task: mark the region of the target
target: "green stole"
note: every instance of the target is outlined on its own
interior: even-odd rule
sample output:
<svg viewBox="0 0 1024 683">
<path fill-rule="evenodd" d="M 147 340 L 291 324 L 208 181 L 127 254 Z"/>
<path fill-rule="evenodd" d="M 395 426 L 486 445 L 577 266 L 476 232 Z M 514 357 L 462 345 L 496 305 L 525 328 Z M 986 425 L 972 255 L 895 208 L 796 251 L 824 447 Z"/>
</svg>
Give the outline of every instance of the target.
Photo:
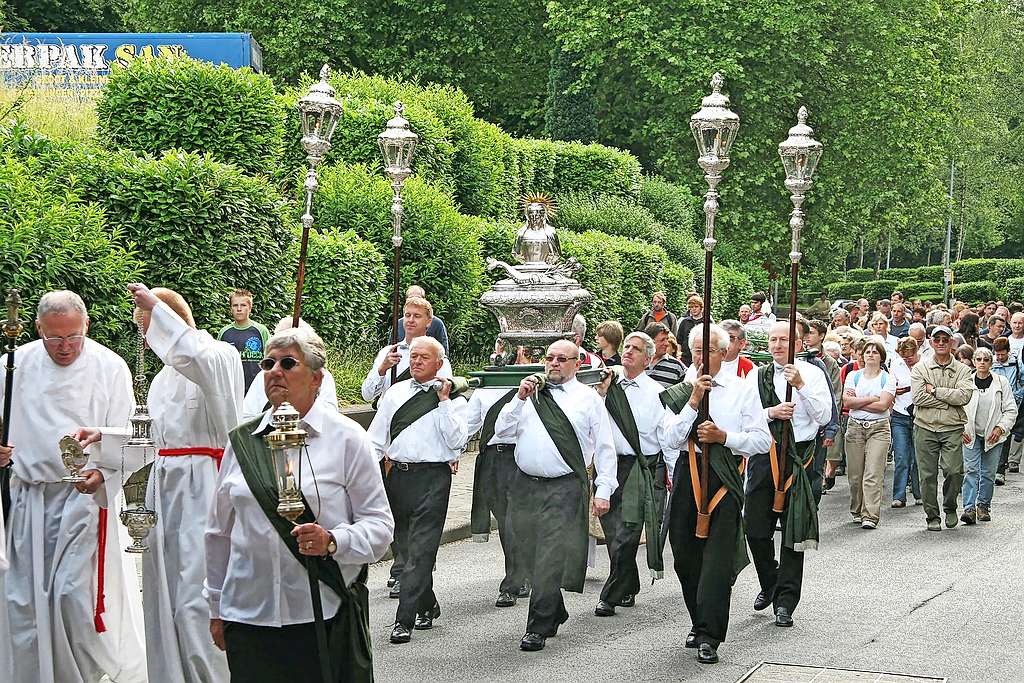
<svg viewBox="0 0 1024 683">
<path fill-rule="evenodd" d="M 584 457 L 578 438 L 570 421 L 554 399 L 550 388 L 545 387 L 531 397 L 538 416 L 561 457 L 577 477 L 581 490 L 577 513 L 566 533 L 563 547 L 564 561 L 561 587 L 566 590 L 582 593 L 585 581 L 587 565 L 590 495 L 591 484 Z"/>
<path fill-rule="evenodd" d="M 391 444 L 408 427 L 440 405 L 440 399 L 437 391 L 433 388 L 426 390 L 419 389 L 396 410 L 392 417 L 389 431 Z M 454 384 L 449 396 L 450 400 L 457 398 L 468 390 L 468 384 L 460 378 L 450 379 Z"/>
<path fill-rule="evenodd" d="M 743 456 L 737 456 L 723 444 L 702 444 L 709 449 L 709 465 L 728 492 L 736 501 L 741 511 L 743 509 L 744 499 L 743 481 L 739 471 Z M 680 383 L 663 390 L 660 395 L 663 404 L 677 416 L 688 402 L 692 394 L 693 386 L 685 383 Z M 739 574 L 749 563 L 745 539 L 743 523 L 741 515 L 735 531 L 732 571 L 732 582 L 734 583 Z M 684 448 L 675 467 L 687 467 L 686 460 L 690 455 Z M 678 495 L 691 495 L 690 491 L 677 490 L 674 486 L 671 497 Z M 714 495 L 713 491 L 708 491 L 708 498 Z"/>
<path fill-rule="evenodd" d="M 474 539 L 488 535 L 490 531 L 490 511 L 486 504 L 486 494 L 487 482 L 481 474 L 482 469 L 478 461 L 474 471 L 471 511 L 471 533 Z M 518 388 L 511 388 L 496 402 L 489 409 L 485 415 L 479 438 L 479 453 L 482 455 L 489 441 L 493 438 L 496 419 L 501 409 L 517 394 Z"/>
<path fill-rule="evenodd" d="M 802 450 L 798 448 L 792 429 L 788 429 L 787 462 L 781 464 L 780 478 L 785 481 L 787 468 L 794 476 L 793 483 L 787 493 L 787 501 L 784 512 L 785 518 L 783 538 L 783 545 L 801 553 L 804 550 L 817 548 L 819 536 L 818 517 L 810 480 L 804 465 L 808 457 L 813 457 L 816 440 L 807 441 Z M 773 363 L 758 368 L 758 385 L 761 403 L 764 408 L 770 408 L 778 405 L 782 402 L 776 393 L 773 380 L 774 372 Z M 769 420 L 769 426 L 775 446 L 782 440 L 784 420 Z"/>
<path fill-rule="evenodd" d="M 646 549 L 648 567 L 659 579 L 663 573 L 663 550 L 654 489 L 654 477 L 648 459 L 642 452 L 638 428 L 624 389 L 616 379 L 609 386 L 605 402 L 609 414 L 636 455 L 635 462 L 623 485 L 621 500 L 623 520 L 627 527 L 635 528 L 643 523 L 646 533 Z M 653 457 L 653 463 L 657 464 L 657 456 Z"/>
<path fill-rule="evenodd" d="M 405 380 L 411 379 L 411 366 L 407 366 L 407 368 L 397 375 L 394 382 L 390 385 L 393 386 Z M 371 403 L 371 408 L 376 410 L 380 399 L 387 390 L 386 388 L 381 394 L 374 398 L 374 399 Z M 386 373 L 390 375 L 390 370 Z"/>
<path fill-rule="evenodd" d="M 341 603 L 333 625 L 326 653 L 320 651 L 319 656 L 326 660 L 327 672 L 333 672 L 330 682 L 365 682 L 373 680 L 372 653 L 368 619 L 368 593 L 365 583 L 366 567 L 351 587 L 346 585 L 339 564 L 331 558 L 300 555 L 297 539 L 290 534 L 295 526 L 276 512 L 279 500 L 272 455 L 264 439 L 251 433 L 263 419 L 262 415 L 239 426 L 230 432 L 229 438 L 243 476 L 253 495 L 277 533 L 296 560 L 306 567 L 311 579 L 311 592 L 315 607 L 319 605 L 321 581 L 340 597 Z M 305 510 L 295 523 L 302 524 L 317 522 L 303 496 Z"/>
</svg>

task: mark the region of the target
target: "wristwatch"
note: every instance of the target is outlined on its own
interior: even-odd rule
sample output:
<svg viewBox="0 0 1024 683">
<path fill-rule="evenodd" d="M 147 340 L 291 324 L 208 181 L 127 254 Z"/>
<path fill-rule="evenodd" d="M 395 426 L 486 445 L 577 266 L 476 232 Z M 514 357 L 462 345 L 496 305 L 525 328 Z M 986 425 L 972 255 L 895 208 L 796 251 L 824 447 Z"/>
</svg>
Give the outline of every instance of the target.
<svg viewBox="0 0 1024 683">
<path fill-rule="evenodd" d="M 327 546 L 326 545 L 327 556 L 333 556 L 337 550 L 337 546 L 336 541 L 332 533 L 328 531 L 329 539 Z"/>
</svg>

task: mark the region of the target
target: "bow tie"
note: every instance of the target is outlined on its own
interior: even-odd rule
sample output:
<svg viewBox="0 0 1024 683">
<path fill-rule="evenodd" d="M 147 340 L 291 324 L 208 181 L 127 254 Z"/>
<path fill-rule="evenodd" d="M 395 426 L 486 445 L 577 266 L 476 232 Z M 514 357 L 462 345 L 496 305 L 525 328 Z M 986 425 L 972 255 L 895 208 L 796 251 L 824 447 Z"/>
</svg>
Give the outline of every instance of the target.
<svg viewBox="0 0 1024 683">
<path fill-rule="evenodd" d="M 432 380 L 425 383 L 421 383 L 413 379 L 411 383 L 412 388 L 416 391 L 429 391 L 435 388 L 435 382 Z"/>
<path fill-rule="evenodd" d="M 785 367 L 780 365 L 776 364 L 775 364 L 774 366 L 774 370 L 775 374 L 783 374 Z"/>
<path fill-rule="evenodd" d="M 565 391 L 565 387 L 564 384 L 556 384 L 549 382 L 545 384 L 545 388 L 549 389 L 553 391 Z"/>
<path fill-rule="evenodd" d="M 639 386 L 638 382 L 634 378 L 634 380 L 624 378 L 620 380 L 620 385 L 624 388 L 632 386 L 638 388 Z"/>
</svg>

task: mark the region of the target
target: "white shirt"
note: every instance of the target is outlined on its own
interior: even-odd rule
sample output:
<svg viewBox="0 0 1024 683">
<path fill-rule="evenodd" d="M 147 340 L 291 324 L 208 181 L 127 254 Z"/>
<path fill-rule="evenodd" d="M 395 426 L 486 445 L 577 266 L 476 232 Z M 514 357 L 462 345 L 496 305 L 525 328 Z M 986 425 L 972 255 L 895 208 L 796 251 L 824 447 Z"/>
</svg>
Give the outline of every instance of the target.
<svg viewBox="0 0 1024 683">
<path fill-rule="evenodd" d="M 710 390 L 709 408 L 710 418 L 715 425 L 727 433 L 725 445 L 735 454 L 747 458 L 755 454 L 767 452 L 771 444 L 771 436 L 756 386 L 737 376 L 734 369 L 726 369 L 723 364 L 714 380 L 717 385 Z M 664 433 L 662 441 L 663 448 L 673 450 L 688 450 L 688 440 L 694 422 L 699 414 L 687 403 L 677 415 L 666 409 L 663 425 Z M 670 465 L 666 459 L 670 474 L 674 472 L 675 458 Z M 699 442 L 695 450 L 700 453 Z"/>
<path fill-rule="evenodd" d="M 212 617 L 271 628 L 314 621 L 307 569 L 291 553 L 250 491 L 232 448 L 228 444 L 219 474 L 217 492 L 205 536 L 207 567 L 206 589 Z M 339 564 L 346 583 L 352 584 L 364 564 L 376 562 L 385 554 L 393 537 L 394 523 L 378 468 L 365 433 L 356 423 L 316 402 L 301 422 L 307 432 L 308 456 L 301 459 L 301 490 L 321 526 L 333 533 L 338 548 L 333 559 Z M 328 586 L 321 585 L 324 617 L 331 618 L 338 612 L 339 598 Z M 272 411 L 268 411 L 254 433 L 260 433 L 269 425 Z"/>
<path fill-rule="evenodd" d="M 397 410 L 408 400 L 422 389 L 414 386 L 414 379 L 400 382 L 386 392 L 379 402 L 376 413 L 367 431 L 371 444 L 379 459 L 386 455 L 393 461 L 411 463 L 440 462 L 452 462 L 458 460 L 468 440 L 469 434 L 465 412 L 468 402 L 462 396 L 445 401 L 440 401 L 437 407 L 421 417 L 404 429 L 392 443 L 390 434 L 392 419 Z M 434 383 L 431 387 L 428 391 L 434 391 Z"/>
<path fill-rule="evenodd" d="M 720 371 L 731 371 L 733 375 L 738 375 L 739 360 L 740 356 L 738 356 L 731 361 L 722 359 Z M 697 379 L 696 362 L 687 368 L 683 381 L 691 385 L 695 383 Z"/>
<path fill-rule="evenodd" d="M 663 422 L 667 410 L 661 403 L 660 394 L 665 388 L 644 373 L 632 380 L 624 378 L 613 380 L 622 384 L 632 413 L 638 429 L 643 455 L 652 456 L 662 451 Z M 616 454 L 637 455 L 627 441 L 616 423 L 609 416 Z M 630 382 L 629 386 L 625 386 L 625 382 Z"/>
<path fill-rule="evenodd" d="M 385 392 L 391 385 L 392 372 L 390 368 L 382 375 L 378 372 L 386 356 L 390 353 L 392 345 L 387 345 L 379 351 L 370 370 L 363 381 L 361 388 L 361 394 L 364 401 L 371 401 Z M 395 369 L 396 377 L 409 367 L 409 340 L 397 343 L 401 359 Z M 437 377 L 452 378 L 452 369 L 448 359 L 444 357 L 442 368 L 437 372 Z"/>
<path fill-rule="evenodd" d="M 242 404 L 242 412 L 241 421 L 245 422 L 263 414 L 267 408 L 268 400 L 265 390 L 264 371 L 261 370 L 254 379 L 244 397 Z M 335 379 L 328 369 L 324 366 L 322 383 L 316 401 L 325 403 L 336 412 L 339 408 L 337 397 L 337 391 Z"/>
<path fill-rule="evenodd" d="M 518 391 L 518 387 L 495 387 L 491 388 L 481 388 L 475 389 L 469 399 L 468 406 L 465 412 L 467 421 L 467 430 L 470 435 L 476 434 L 483 426 L 487 412 L 510 391 L 514 393 Z M 511 440 L 502 440 L 493 435 L 487 444 L 480 444 L 482 450 L 485 446 L 505 443 L 506 444 L 515 443 Z"/>
<path fill-rule="evenodd" d="M 594 462 L 596 470 L 596 498 L 608 500 L 617 487 L 617 462 L 610 419 L 598 392 L 574 378 L 561 385 L 564 389 L 552 389 L 552 396 L 571 423 L 580 445 L 587 466 Z M 520 470 L 530 476 L 552 478 L 568 475 L 573 471 L 562 458 L 533 406 L 532 397 L 524 401 L 516 396 L 499 413 L 495 427 L 495 437 L 503 441 L 509 439 L 517 444 L 515 457 Z"/>
<path fill-rule="evenodd" d="M 804 382 L 804 386 L 800 389 L 793 388 L 792 400 L 795 405 L 791 425 L 796 442 L 810 441 L 817 435 L 819 428 L 828 424 L 831 419 L 832 399 L 828 378 L 822 370 L 802 359 L 796 359 L 795 364 Z M 783 366 L 773 362 L 771 367 L 774 372 L 773 382 L 776 394 L 780 402 L 785 401 L 787 383 L 783 374 Z M 757 390 L 759 372 L 753 371 L 746 378 Z M 765 419 L 770 422 L 769 409 L 763 408 Z"/>
<path fill-rule="evenodd" d="M 911 369 L 902 358 L 898 354 L 892 357 L 889 370 L 895 379 L 894 392 L 904 387 L 911 388 Z M 901 415 L 909 416 L 908 409 L 913 403 L 913 398 L 912 391 L 908 391 L 901 394 L 895 394 L 895 399 L 892 410 Z"/>
<path fill-rule="evenodd" d="M 1024 356 L 1022 356 L 1022 350 L 1024 350 L 1024 336 L 1017 338 L 1011 332 L 1008 336 L 1010 351 L 1009 358 L 1019 358 L 1024 362 Z"/>
<path fill-rule="evenodd" d="M 854 389 L 858 398 L 874 396 L 882 397 L 883 392 L 895 397 L 897 381 L 892 372 L 881 369 L 879 375 L 873 378 L 867 378 L 864 368 L 848 373 L 844 385 L 844 392 L 848 389 Z M 889 409 L 881 413 L 868 411 L 863 409 L 850 410 L 850 418 L 863 421 L 874 421 L 889 417 Z M 909 383 L 909 369 L 907 373 Z"/>
</svg>

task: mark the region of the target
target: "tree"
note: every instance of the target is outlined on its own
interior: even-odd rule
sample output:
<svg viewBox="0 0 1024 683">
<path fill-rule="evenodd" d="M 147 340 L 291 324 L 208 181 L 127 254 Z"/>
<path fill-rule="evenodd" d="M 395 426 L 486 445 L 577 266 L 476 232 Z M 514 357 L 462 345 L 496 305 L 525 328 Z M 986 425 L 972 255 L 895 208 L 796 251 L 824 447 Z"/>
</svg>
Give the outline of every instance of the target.
<svg viewBox="0 0 1024 683">
<path fill-rule="evenodd" d="M 47 32 L 115 32 L 123 30 L 123 23 L 117 8 L 112 0 L 11 0 L 6 3 L 4 14 L 5 23 L 4 30 L 17 30 Z"/>
<path fill-rule="evenodd" d="M 578 64 L 579 56 L 558 46 L 554 52 L 549 75 L 548 94 L 545 106 L 545 136 L 557 140 L 578 140 L 584 142 L 592 142 L 597 136 L 597 122 L 595 116 L 595 102 L 593 88 L 583 80 Z"/>
</svg>

